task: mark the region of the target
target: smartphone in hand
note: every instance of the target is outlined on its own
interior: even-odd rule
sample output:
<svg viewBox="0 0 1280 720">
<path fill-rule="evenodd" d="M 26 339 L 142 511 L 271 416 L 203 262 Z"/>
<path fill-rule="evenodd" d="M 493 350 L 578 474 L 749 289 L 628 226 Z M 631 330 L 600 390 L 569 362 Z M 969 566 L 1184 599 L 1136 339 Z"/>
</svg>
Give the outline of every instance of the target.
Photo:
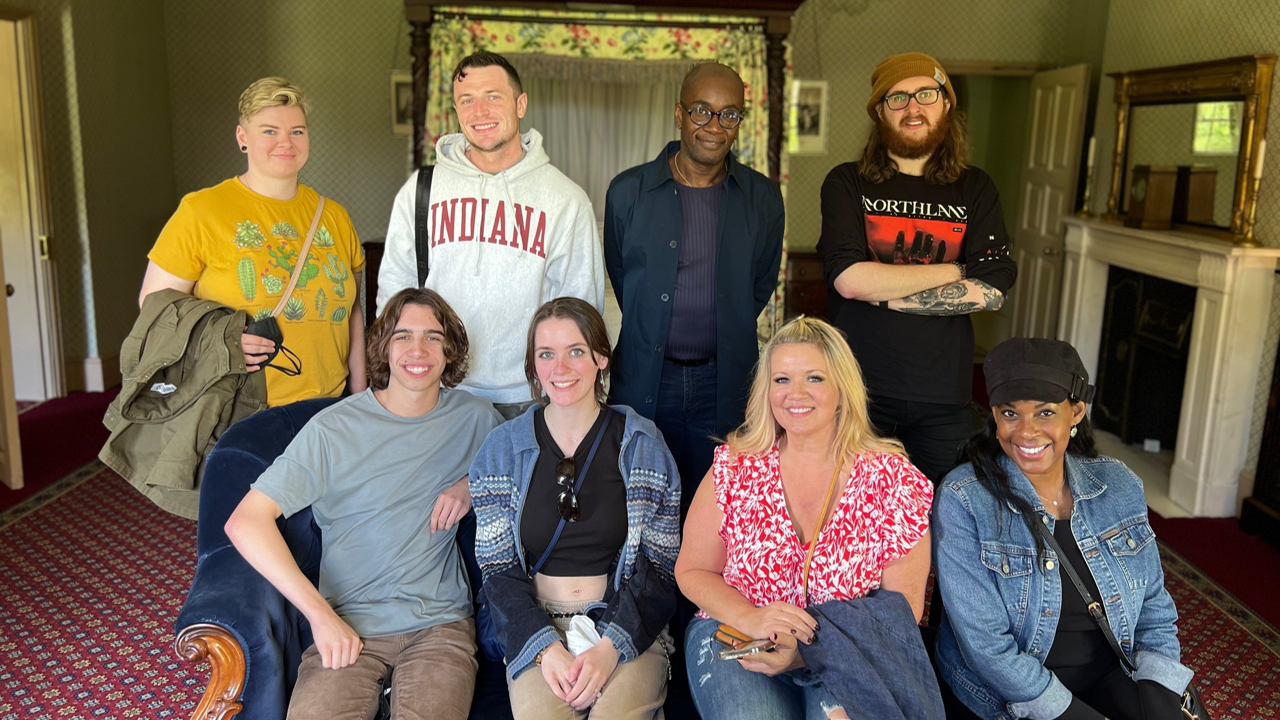
<svg viewBox="0 0 1280 720">
<path fill-rule="evenodd" d="M 765 639 L 763 640 L 755 640 L 724 649 L 718 653 L 718 657 L 722 660 L 735 660 L 761 653 L 774 651 L 776 644 L 772 640 Z"/>
</svg>

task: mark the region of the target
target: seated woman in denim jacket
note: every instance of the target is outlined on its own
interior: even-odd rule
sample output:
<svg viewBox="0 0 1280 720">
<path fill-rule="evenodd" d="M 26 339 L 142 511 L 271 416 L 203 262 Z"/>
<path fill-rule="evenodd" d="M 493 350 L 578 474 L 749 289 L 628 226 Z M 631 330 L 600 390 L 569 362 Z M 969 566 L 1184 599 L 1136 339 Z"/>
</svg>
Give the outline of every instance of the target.
<svg viewBox="0 0 1280 720">
<path fill-rule="evenodd" d="M 936 657 L 941 673 L 961 702 L 982 718 L 1083 719 L 1135 720 L 1182 717 L 1178 703 L 1193 674 L 1181 663 L 1174 604 L 1164 585 L 1159 554 L 1149 522 L 1141 481 L 1121 462 L 1097 455 L 1086 410 L 1094 390 L 1075 349 L 1061 341 L 1014 338 L 993 348 L 984 366 L 993 414 L 963 450 L 968 462 L 953 470 L 941 484 L 934 511 L 936 569 L 946 612 L 938 635 Z M 1069 576 L 1059 566 L 1068 561 L 1106 612 L 1106 621 L 1137 671 L 1129 677 Z M 1066 556 L 1057 558 L 1031 528 L 1043 521 Z"/>
<path fill-rule="evenodd" d="M 716 452 L 708 479 L 700 484 L 690 507 L 676 575 L 681 591 L 702 610 L 689 626 L 686 640 L 689 680 L 695 704 L 704 720 L 727 718 L 848 718 L 844 709 L 822 685 L 801 685 L 790 672 L 804 667 L 796 642 L 812 643 L 819 628 L 805 607 L 835 600 L 853 600 L 879 587 L 904 594 L 917 620 L 923 611 L 924 590 L 929 568 L 929 513 L 932 484 L 908 461 L 899 442 L 879 437 L 868 420 L 866 391 L 858 365 L 839 331 L 821 320 L 800 317 L 784 326 L 767 344 L 750 390 L 745 421 Z M 720 660 L 713 634 L 722 622 L 748 637 L 774 640 L 777 649 L 738 660 Z"/>
<path fill-rule="evenodd" d="M 525 360 L 526 375 L 537 405 L 489 433 L 470 470 L 470 490 L 477 515 L 476 554 L 484 576 L 483 593 L 506 653 L 509 691 L 515 718 L 654 718 L 666 697 L 670 641 L 666 628 L 675 608 L 674 563 L 679 550 L 680 479 L 671 455 L 654 424 L 625 406 L 607 407 L 604 386 L 611 353 L 603 318 L 590 304 L 575 298 L 558 298 L 541 306 L 531 322 Z M 597 632 L 600 640 L 586 650 L 578 643 Z M 530 568 L 552 546 L 543 565 L 530 578 Z"/>
</svg>

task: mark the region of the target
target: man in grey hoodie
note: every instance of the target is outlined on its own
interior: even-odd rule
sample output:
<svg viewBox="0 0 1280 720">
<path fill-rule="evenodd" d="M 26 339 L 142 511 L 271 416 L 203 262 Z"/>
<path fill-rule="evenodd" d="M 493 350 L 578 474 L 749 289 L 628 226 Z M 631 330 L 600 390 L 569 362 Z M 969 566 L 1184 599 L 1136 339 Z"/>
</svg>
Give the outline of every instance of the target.
<svg viewBox="0 0 1280 720">
<path fill-rule="evenodd" d="M 565 296 L 579 297 L 604 311 L 604 272 L 601 245 L 591 203 L 584 191 L 550 163 L 538 131 L 518 132 L 528 101 L 517 72 L 502 55 L 480 51 L 461 60 L 453 74 L 453 102 L 462 131 L 441 137 L 436 144 L 437 163 L 431 183 L 428 225 L 430 271 L 424 285 L 445 297 L 465 323 L 472 348 L 470 371 L 460 387 L 492 402 L 506 418 L 515 417 L 532 403 L 522 367 L 528 324 L 535 310 L 548 300 Z M 399 290 L 417 286 L 415 227 L 417 171 L 396 194 L 378 278 L 378 310 Z"/>
</svg>

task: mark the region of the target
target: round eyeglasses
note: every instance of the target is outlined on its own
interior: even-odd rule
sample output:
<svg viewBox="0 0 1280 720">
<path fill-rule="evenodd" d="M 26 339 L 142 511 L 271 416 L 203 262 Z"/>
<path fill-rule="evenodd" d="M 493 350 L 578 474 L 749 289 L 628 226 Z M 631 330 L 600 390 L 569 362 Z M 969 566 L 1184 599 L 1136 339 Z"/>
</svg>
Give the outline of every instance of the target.
<svg viewBox="0 0 1280 720">
<path fill-rule="evenodd" d="M 927 106 L 935 104 L 942 95 L 942 87 L 920 89 L 914 93 L 898 92 L 886 95 L 883 100 L 889 109 L 894 111 L 905 109 L 913 98 L 921 106 Z"/>
<path fill-rule="evenodd" d="M 724 129 L 728 130 L 736 128 L 744 117 L 743 111 L 731 108 L 720 111 L 713 111 L 703 106 L 697 106 L 690 108 L 681 105 L 694 124 L 699 127 L 706 126 L 711 120 L 713 116 L 718 116 L 720 126 Z"/>
</svg>

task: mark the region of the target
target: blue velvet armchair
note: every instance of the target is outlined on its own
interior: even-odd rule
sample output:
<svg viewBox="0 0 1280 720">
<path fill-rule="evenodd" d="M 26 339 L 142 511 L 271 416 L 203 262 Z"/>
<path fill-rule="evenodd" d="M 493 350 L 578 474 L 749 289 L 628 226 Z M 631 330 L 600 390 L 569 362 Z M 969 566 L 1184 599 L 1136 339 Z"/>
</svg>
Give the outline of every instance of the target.
<svg viewBox="0 0 1280 720">
<path fill-rule="evenodd" d="M 313 399 L 263 411 L 228 428 L 208 457 L 202 481 L 197 536 L 197 570 L 188 596 L 175 624 L 177 654 L 192 664 L 209 660 L 211 677 L 193 718 L 220 720 L 237 716 L 243 720 L 284 720 L 302 653 L 312 642 L 308 620 L 242 558 L 223 531 L 225 523 L 256 478 L 281 454 L 308 419 L 337 400 Z M 300 568 L 312 582 L 317 582 L 322 547 L 320 534 L 309 509 L 279 520 L 280 529 Z M 503 666 L 499 663 L 488 663 L 481 654 L 471 718 L 500 720 L 511 717 Z M 480 571 L 474 557 L 475 515 L 469 514 L 459 526 L 458 540 L 475 591 L 480 585 Z"/>
</svg>

